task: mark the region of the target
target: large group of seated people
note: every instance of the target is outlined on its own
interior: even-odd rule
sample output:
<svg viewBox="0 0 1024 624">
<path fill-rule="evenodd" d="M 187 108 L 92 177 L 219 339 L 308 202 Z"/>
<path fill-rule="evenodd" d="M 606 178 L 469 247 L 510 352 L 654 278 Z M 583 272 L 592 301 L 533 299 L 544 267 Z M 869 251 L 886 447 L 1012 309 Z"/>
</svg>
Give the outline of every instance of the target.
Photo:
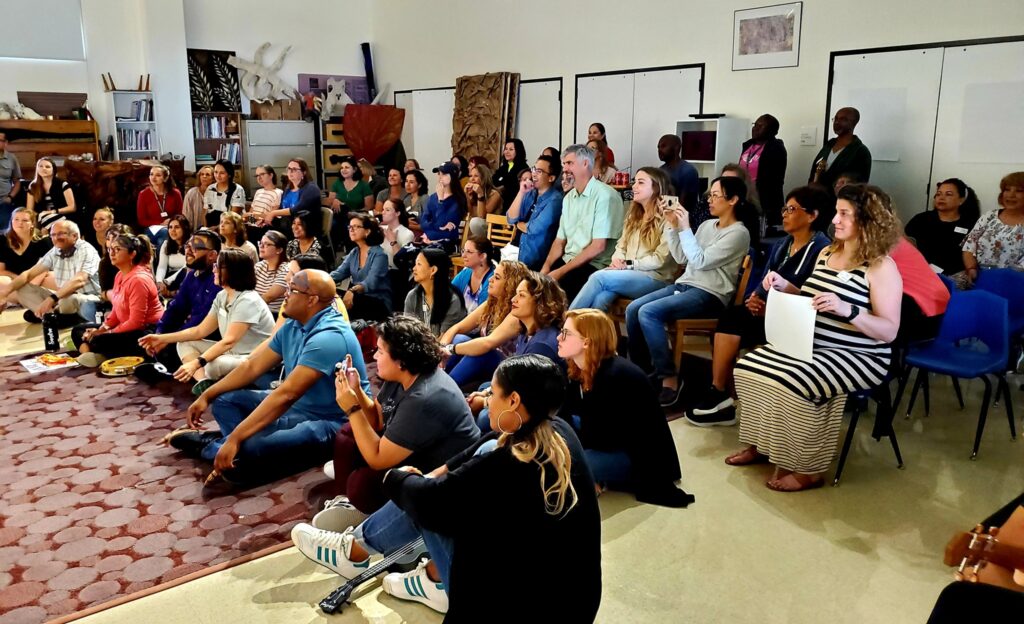
<svg viewBox="0 0 1024 624">
<path fill-rule="evenodd" d="M 601 599 L 599 496 L 608 489 L 632 492 L 640 502 L 685 508 L 694 498 L 677 487 L 681 464 L 663 412 L 690 398 L 685 420 L 700 427 L 736 425 L 742 448 L 725 459 L 730 466 L 772 463 L 769 489 L 790 492 L 819 487 L 836 450 L 846 398 L 883 382 L 899 341 L 935 337 L 950 295 L 937 273 L 968 289 L 990 267 L 1024 269 L 1024 171 L 1003 177 L 994 209 L 982 215 L 979 195 L 956 177 L 937 184 L 933 207 L 902 227 L 888 196 L 852 158 L 862 146 L 849 132 L 839 132 L 843 158 L 816 160 L 808 184 L 783 192 L 786 155 L 774 116 L 763 115 L 733 164 L 699 191 L 695 168 L 680 157 L 680 137 L 666 134 L 656 146 L 662 167 L 638 167 L 627 195 L 609 185 L 618 170 L 602 124 L 592 125 L 587 144 L 545 149 L 530 161 L 522 141 L 510 138 L 493 170 L 485 157 L 456 155 L 434 168 L 434 192 L 415 158 L 381 172 L 347 157 L 328 193 L 321 192 L 303 159 L 292 159 L 283 173 L 265 165 L 255 168 L 257 192 L 249 199 L 227 160 L 198 169 L 195 186 L 182 195 L 166 167 L 154 164 L 132 223 L 116 223 L 114 210 L 99 207 L 85 220 L 51 159 L 40 158 L 24 205 L 14 209 L 0 242 L 0 308 L 19 304 L 26 321 L 72 327 L 69 345 L 85 367 L 127 355 L 147 359 L 145 381 L 188 384 L 195 397 L 182 427 L 166 434 L 168 445 L 211 466 L 208 482 L 247 487 L 323 464 L 335 495 L 311 522 L 294 528 L 293 541 L 307 557 L 349 578 L 366 569 L 373 554 L 388 554 L 422 536 L 426 548 L 417 567 L 385 577 L 384 591 L 456 616 L 490 611 L 489 590 L 530 578 L 562 594 L 544 607 L 551 621 L 591 621 Z M 765 316 L 771 290 L 808 296 L 817 312 L 812 362 L 800 361 L 766 344 Z M 673 325 L 680 319 L 716 319 L 710 388 L 685 387 L 672 350 Z M 494 549 L 496 537 L 575 561 L 572 574 Z M 486 236 L 489 215 L 504 215 L 515 233 L 504 249 Z M 750 276 L 747 291 L 737 293 L 745 267 Z"/>
</svg>

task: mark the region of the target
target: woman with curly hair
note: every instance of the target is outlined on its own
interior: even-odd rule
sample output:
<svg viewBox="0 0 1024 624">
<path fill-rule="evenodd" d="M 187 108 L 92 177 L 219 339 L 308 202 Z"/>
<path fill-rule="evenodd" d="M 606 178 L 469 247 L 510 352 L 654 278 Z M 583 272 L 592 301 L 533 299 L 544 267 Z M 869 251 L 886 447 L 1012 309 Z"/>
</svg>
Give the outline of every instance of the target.
<svg viewBox="0 0 1024 624">
<path fill-rule="evenodd" d="M 791 492 L 817 487 L 824 483 L 823 474 L 835 455 L 847 394 L 879 385 L 889 368 L 891 353 L 889 343 L 895 339 L 900 326 L 903 284 L 896 263 L 887 255 L 901 237 L 900 223 L 890 210 L 888 196 L 878 187 L 856 184 L 841 188 L 836 201 L 835 242 L 819 254 L 815 268 L 799 291 L 775 271 L 765 276 L 763 287 L 811 297 L 816 313 L 812 361 L 797 360 L 765 345 L 739 360 L 734 373 L 741 407 L 739 440 L 749 446 L 725 459 L 730 466 L 769 462 L 776 465 L 775 475 L 765 483 L 773 490 Z"/>
<path fill-rule="evenodd" d="M 609 266 L 592 274 L 583 288 L 570 305 L 571 309 L 590 308 L 607 311 L 616 298 L 636 299 L 663 288 L 678 275 L 678 264 L 670 252 L 669 232 L 665 227 L 664 209 L 668 206 L 663 196 L 671 194 L 671 184 L 667 175 L 663 170 L 653 167 L 642 167 L 637 173 L 632 186 L 633 198 L 624 223 L 622 235 L 618 241 Z"/>
<path fill-rule="evenodd" d="M 472 382 L 482 382 L 490 378 L 500 362 L 514 353 L 520 327 L 520 321 L 510 314 L 515 287 L 524 280 L 529 273 L 529 268 L 517 261 L 501 261 L 490 278 L 488 298 L 461 321 L 444 333 L 440 340 L 449 354 L 445 369 L 460 387 Z M 473 338 L 474 333 L 480 337 Z"/>
<path fill-rule="evenodd" d="M 568 364 L 569 388 L 560 415 L 576 426 L 591 471 L 598 486 L 620 488 L 634 492 L 639 501 L 673 507 L 684 507 L 694 500 L 692 496 L 674 487 L 673 482 L 681 478 L 678 455 L 663 411 L 658 403 L 655 389 L 642 369 L 616 354 L 617 334 L 613 321 L 601 311 L 593 308 L 567 311 L 559 338 L 559 354 Z"/>
</svg>

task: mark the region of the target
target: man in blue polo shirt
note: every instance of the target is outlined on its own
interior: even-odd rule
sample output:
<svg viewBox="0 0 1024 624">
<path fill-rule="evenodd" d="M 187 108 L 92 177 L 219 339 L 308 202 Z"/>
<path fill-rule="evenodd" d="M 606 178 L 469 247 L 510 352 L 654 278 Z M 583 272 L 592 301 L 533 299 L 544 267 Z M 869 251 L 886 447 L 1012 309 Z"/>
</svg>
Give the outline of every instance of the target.
<svg viewBox="0 0 1024 624">
<path fill-rule="evenodd" d="M 562 209 L 563 192 L 556 182 L 560 179 L 562 171 L 558 158 L 541 154 L 532 170 L 533 189 L 527 190 L 521 184 L 519 193 L 507 212 L 508 224 L 516 225 L 519 235 L 518 243 L 519 249 L 518 259 L 532 270 L 540 270 L 557 235 Z"/>
<path fill-rule="evenodd" d="M 283 313 L 290 319 L 244 363 L 204 392 L 188 409 L 188 427 L 174 432 L 166 438 L 170 445 L 189 454 L 214 462 L 215 473 L 232 483 L 245 483 L 269 480 L 294 473 L 324 461 L 330 456 L 335 433 L 348 418 L 335 401 L 334 373 L 336 364 L 350 354 L 361 379 L 367 379 L 364 361 L 358 341 L 348 323 L 332 305 L 335 295 L 335 284 L 326 272 L 311 269 L 298 272 L 292 278 Z M 262 375 L 284 362 L 282 383 L 272 390 L 246 389 Z M 199 431 L 203 415 L 210 406 L 220 432 Z M 363 381 L 364 391 L 369 391 L 369 381 Z"/>
</svg>

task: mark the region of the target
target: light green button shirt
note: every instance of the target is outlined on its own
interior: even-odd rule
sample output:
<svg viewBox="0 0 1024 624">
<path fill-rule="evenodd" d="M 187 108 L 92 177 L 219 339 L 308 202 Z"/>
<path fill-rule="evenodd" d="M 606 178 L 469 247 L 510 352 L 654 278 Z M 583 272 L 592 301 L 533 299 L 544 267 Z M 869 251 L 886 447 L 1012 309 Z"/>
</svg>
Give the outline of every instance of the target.
<svg viewBox="0 0 1024 624">
<path fill-rule="evenodd" d="M 557 238 L 567 241 L 562 259 L 566 264 L 574 258 L 595 239 L 608 239 L 604 251 L 589 263 L 599 269 L 607 267 L 615 250 L 616 242 L 622 233 L 624 217 L 624 206 L 620 195 L 612 187 L 592 177 L 581 194 L 574 188 L 564 196 Z"/>
</svg>

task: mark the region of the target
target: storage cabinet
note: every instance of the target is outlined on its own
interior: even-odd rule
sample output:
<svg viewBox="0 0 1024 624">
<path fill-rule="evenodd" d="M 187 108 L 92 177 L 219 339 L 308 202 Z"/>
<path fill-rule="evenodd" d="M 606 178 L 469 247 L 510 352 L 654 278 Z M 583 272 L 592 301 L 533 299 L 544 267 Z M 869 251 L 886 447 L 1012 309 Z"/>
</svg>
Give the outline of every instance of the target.
<svg viewBox="0 0 1024 624">
<path fill-rule="evenodd" d="M 268 164 L 276 170 L 280 182 L 286 175 L 286 170 L 289 160 L 297 157 L 302 158 L 309 164 L 314 180 L 318 179 L 316 164 L 317 153 L 314 123 L 303 121 L 247 120 L 242 123 L 242 159 L 245 164 L 243 183 L 250 198 L 259 187 L 255 175 L 255 168 Z"/>
<path fill-rule="evenodd" d="M 730 117 L 676 121 L 676 135 L 680 136 L 682 144 L 682 158 L 696 167 L 701 178 L 702 188 L 719 175 L 726 164 L 739 161 L 742 150 L 742 143 L 750 138 L 750 122 L 746 119 Z"/>
</svg>

